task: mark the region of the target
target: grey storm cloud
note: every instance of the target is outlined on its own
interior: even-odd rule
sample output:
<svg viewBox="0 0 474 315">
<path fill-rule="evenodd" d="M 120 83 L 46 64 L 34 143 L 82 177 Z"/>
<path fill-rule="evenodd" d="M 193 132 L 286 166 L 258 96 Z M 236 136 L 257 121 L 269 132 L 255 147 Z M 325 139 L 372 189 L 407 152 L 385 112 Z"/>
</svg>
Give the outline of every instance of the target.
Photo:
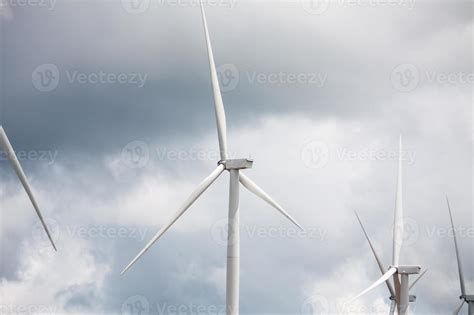
<svg viewBox="0 0 474 315">
<path fill-rule="evenodd" d="M 330 1 L 328 7 L 309 7 L 309 1 L 236 1 L 233 7 L 209 5 L 207 13 L 216 62 L 220 69 L 232 153 L 256 159 L 251 175 L 314 234 L 294 237 L 285 221 L 252 196 L 242 191 L 242 311 L 247 314 L 306 314 L 305 303 L 314 296 L 322 298 L 336 309 L 340 298 L 356 294 L 380 274 L 352 212 L 357 208 L 387 267 L 391 257 L 391 233 L 395 195 L 397 136 L 403 133 L 408 153 L 405 163 L 405 210 L 414 233 L 401 254 L 431 270 L 417 286 L 417 314 L 448 314 L 454 309 L 459 293 L 452 240 L 445 232 L 449 225 L 444 195 L 451 196 L 456 223 L 465 231 L 460 238 L 468 285 L 473 287 L 474 265 L 472 226 L 472 48 L 473 14 L 471 1 L 390 1 Z M 225 300 L 225 247 L 219 244 L 219 223 L 226 214 L 228 186 L 222 178 L 125 277 L 118 273 L 201 179 L 211 171 L 218 159 L 214 116 L 201 19 L 196 5 L 154 0 L 143 13 L 131 14 L 125 1 L 68 1 L 55 3 L 53 8 L 16 5 L 20 2 L 9 0 L 11 12 L 1 12 L 1 120 L 16 150 L 26 153 L 22 159 L 44 212 L 56 228 L 59 253 L 53 256 L 37 255 L 38 241 L 32 231 L 36 218 L 6 160 L 0 155 L 1 241 L 0 297 L 12 303 L 45 303 L 65 312 L 124 313 L 137 306 L 154 314 L 167 314 L 178 306 L 190 313 L 203 306 L 208 313 L 217 313 Z M 117 237 L 118 228 L 146 230 L 145 238 Z M 361 302 L 372 308 L 371 298 L 387 303 L 387 293 L 383 287 Z M 319 160 L 310 154 L 323 145 L 328 151 L 327 159 Z M 46 283 L 38 296 L 20 295 Z M 43 278 L 39 271 L 57 272 L 58 277 Z M 129 161 L 127 153 L 137 154 L 138 161 Z M 97 234 L 101 228 L 115 236 Z M 432 285 L 440 280 L 445 286 Z"/>
</svg>

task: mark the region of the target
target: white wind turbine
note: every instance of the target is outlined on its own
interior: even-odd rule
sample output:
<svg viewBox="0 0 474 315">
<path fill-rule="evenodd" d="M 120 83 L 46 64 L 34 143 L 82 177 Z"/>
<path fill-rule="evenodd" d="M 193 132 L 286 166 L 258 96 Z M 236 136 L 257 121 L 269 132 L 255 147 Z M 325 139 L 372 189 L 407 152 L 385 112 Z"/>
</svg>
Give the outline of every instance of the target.
<svg viewBox="0 0 474 315">
<path fill-rule="evenodd" d="M 253 161 L 246 159 L 230 159 L 228 155 L 226 129 L 226 121 L 225 112 L 218 80 L 204 8 L 201 0 L 200 4 L 202 19 L 205 32 L 214 102 L 220 153 L 221 160 L 218 162 L 218 166 L 208 177 L 204 179 L 177 211 L 130 263 L 122 272 L 122 274 L 128 271 L 137 260 L 171 227 L 191 206 L 214 182 L 226 169 L 230 174 L 230 180 L 228 226 L 227 263 L 227 287 L 226 291 L 227 315 L 233 315 L 239 314 L 240 244 L 240 234 L 239 187 L 239 182 L 247 189 L 266 202 L 277 210 L 299 228 L 303 229 L 284 209 L 265 192 L 245 175 L 239 171 L 243 169 L 247 169 L 252 167 Z"/>
<path fill-rule="evenodd" d="M 382 261 L 380 257 L 376 251 L 374 246 L 357 212 L 354 212 L 365 236 L 380 270 L 382 275 L 385 275 L 386 270 Z M 389 299 L 391 300 L 391 305 L 389 314 L 392 315 L 394 314 L 396 305 L 396 294 L 395 289 L 391 280 L 387 278 L 386 284 L 390 295 Z M 418 277 L 414 282 L 410 284 L 409 289 L 410 291 L 414 287 L 417 282 L 425 275 L 428 270 L 429 269 L 425 269 Z M 416 302 L 416 296 L 414 295 L 409 295 L 409 302 Z"/>
<path fill-rule="evenodd" d="M 393 232 L 393 253 L 392 264 L 386 271 L 378 258 L 377 259 L 382 272 L 383 276 L 368 288 L 355 297 L 354 300 L 360 297 L 385 282 L 389 289 L 393 299 L 391 309 L 391 313 L 393 313 L 396 304 L 399 314 L 404 315 L 408 314 L 408 306 L 410 301 L 409 290 L 419 279 L 423 275 L 420 275 L 410 286 L 409 279 L 409 275 L 415 274 L 419 274 L 421 270 L 421 266 L 400 265 L 400 252 L 402 247 L 404 230 L 402 196 L 402 138 L 400 135 L 399 150 L 399 156 L 398 179 L 395 212 Z M 393 278 L 394 287 L 392 287 L 390 282 L 386 282 L 391 278 Z"/>
<path fill-rule="evenodd" d="M 24 188 L 35 210 L 46 233 L 55 251 L 57 250 L 53 240 L 45 222 L 41 213 L 38 205 L 31 188 L 29 184 L 26 176 L 17 157 L 13 148 L 2 126 L 0 124 L 0 144 L 7 156 L 12 166 Z"/>
<path fill-rule="evenodd" d="M 456 256 L 457 260 L 461 291 L 461 297 L 460 295 L 461 303 L 456 309 L 453 314 L 455 315 L 459 314 L 460 311 L 464 305 L 464 302 L 468 304 L 468 315 L 474 315 L 474 295 L 467 295 L 466 293 L 464 277 L 460 254 L 455 230 L 450 205 L 448 198 L 446 196 L 451 223 L 452 228 L 455 247 Z"/>
</svg>

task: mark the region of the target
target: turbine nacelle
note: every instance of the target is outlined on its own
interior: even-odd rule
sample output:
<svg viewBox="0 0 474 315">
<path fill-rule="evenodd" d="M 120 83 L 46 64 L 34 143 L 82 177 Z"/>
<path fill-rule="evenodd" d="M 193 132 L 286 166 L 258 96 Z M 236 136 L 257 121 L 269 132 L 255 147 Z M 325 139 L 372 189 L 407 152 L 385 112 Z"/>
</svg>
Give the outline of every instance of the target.
<svg viewBox="0 0 474 315">
<path fill-rule="evenodd" d="M 409 302 L 412 303 L 416 302 L 417 297 L 415 296 L 417 295 L 409 295 Z M 390 298 L 389 296 L 389 300 L 394 301 L 396 301 L 396 297 L 395 296 L 391 296 Z"/>
<path fill-rule="evenodd" d="M 253 165 L 253 160 L 247 159 L 228 159 L 226 160 L 222 160 L 218 162 L 218 165 L 223 165 L 226 171 L 227 170 L 236 170 L 247 169 L 251 169 Z"/>
<path fill-rule="evenodd" d="M 408 275 L 419 274 L 421 271 L 421 266 L 413 265 L 406 265 L 404 266 L 390 266 L 389 269 L 393 268 L 397 269 L 397 273 L 400 274 L 404 274 Z"/>
</svg>

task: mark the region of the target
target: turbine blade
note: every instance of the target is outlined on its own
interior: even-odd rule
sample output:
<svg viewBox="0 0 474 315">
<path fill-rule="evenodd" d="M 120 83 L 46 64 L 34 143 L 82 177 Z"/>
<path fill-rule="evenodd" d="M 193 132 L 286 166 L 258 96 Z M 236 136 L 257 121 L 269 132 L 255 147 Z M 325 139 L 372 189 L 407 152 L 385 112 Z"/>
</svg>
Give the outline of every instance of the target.
<svg viewBox="0 0 474 315">
<path fill-rule="evenodd" d="M 300 224 L 291 216 L 275 201 L 255 183 L 242 173 L 240 173 L 240 181 L 243 186 L 248 190 L 266 202 L 281 213 L 284 216 L 300 229 L 304 230 Z"/>
<path fill-rule="evenodd" d="M 453 315 L 458 315 L 463 306 L 464 306 L 465 300 L 462 300 L 458 307 L 456 309 L 453 313 Z"/>
<path fill-rule="evenodd" d="M 376 260 L 382 275 L 386 272 L 386 271 L 382 262 L 373 245 L 367 233 L 359 216 L 355 210 L 355 214 L 359 222 L 365 236 L 368 242 L 374 256 Z M 386 283 L 389 291 L 392 297 L 395 297 L 395 291 L 390 281 L 390 280 L 387 279 Z"/>
<path fill-rule="evenodd" d="M 460 282 L 461 292 L 464 297 L 466 295 L 464 278 L 463 269 L 457 240 L 453 219 L 452 214 L 448 197 L 446 197 L 449 214 L 450 216 L 451 224 L 453 231 L 454 240 L 456 255 L 458 266 L 458 270 Z"/>
<path fill-rule="evenodd" d="M 378 280 L 368 288 L 367 289 L 363 291 L 351 300 L 351 301 L 355 300 L 359 298 L 367 293 L 380 285 L 386 281 L 393 275 L 397 272 L 397 269 L 395 268 L 391 268 Z"/>
<path fill-rule="evenodd" d="M 390 309 L 390 313 L 388 314 L 393 315 L 394 315 L 396 306 L 396 301 L 394 300 L 391 301 Z"/>
<path fill-rule="evenodd" d="M 57 251 L 57 249 L 51 235 L 45 222 L 33 193 L 26 176 L 11 144 L 2 126 L 0 126 L 0 143 L 5 151 L 10 162 L 12 166 L 24 188 L 29 198 L 44 229 L 54 250 Z"/>
<path fill-rule="evenodd" d="M 224 167 L 221 163 L 206 179 L 205 178 L 186 200 L 175 214 L 169 219 L 168 223 L 163 226 L 157 233 L 149 242 L 139 253 L 127 266 L 121 273 L 122 275 L 129 270 L 138 259 L 145 254 L 152 245 L 180 218 L 190 207 L 214 182 L 222 173 L 224 171 Z"/>
<path fill-rule="evenodd" d="M 397 187 L 397 194 L 396 199 L 395 214 L 393 232 L 393 256 L 392 265 L 397 266 L 399 265 L 399 261 L 403 240 L 404 232 L 403 211 L 403 207 L 402 200 L 403 202 L 402 193 L 402 137 L 400 134 L 399 153 L 398 180 Z"/>
<path fill-rule="evenodd" d="M 211 80 L 215 108 L 215 112 L 217 127 L 218 137 L 220 152 L 221 159 L 223 160 L 227 159 L 227 143 L 226 120 L 225 111 L 221 94 L 218 77 L 213 54 L 206 17 L 203 5 L 202 0 L 200 2 L 202 19 L 204 27 L 205 35 L 207 46 L 208 55 Z"/>
<path fill-rule="evenodd" d="M 410 286 L 409 289 L 410 290 L 414 287 L 417 282 L 427 273 L 428 269 L 425 269 L 413 282 Z"/>
</svg>

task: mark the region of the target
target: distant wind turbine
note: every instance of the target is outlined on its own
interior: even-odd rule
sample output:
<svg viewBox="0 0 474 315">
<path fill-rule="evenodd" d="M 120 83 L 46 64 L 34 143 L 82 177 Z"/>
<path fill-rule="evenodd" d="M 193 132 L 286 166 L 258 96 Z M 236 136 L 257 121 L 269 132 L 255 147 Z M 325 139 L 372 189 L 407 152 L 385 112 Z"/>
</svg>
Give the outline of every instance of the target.
<svg viewBox="0 0 474 315">
<path fill-rule="evenodd" d="M 42 215 L 26 176 L 17 157 L 13 148 L 2 126 L 0 126 L 0 144 L 7 156 L 12 166 L 24 188 L 35 210 L 46 233 L 55 251 L 57 251 L 56 247 Z"/>
<path fill-rule="evenodd" d="M 355 297 L 354 300 L 362 296 L 385 282 L 387 285 L 391 295 L 392 302 L 390 314 L 393 314 L 397 305 L 399 315 L 404 315 L 408 314 L 408 307 L 410 300 L 409 291 L 413 286 L 425 273 L 421 274 L 410 286 L 409 280 L 409 276 L 415 274 L 419 274 L 421 270 L 421 266 L 414 266 L 400 265 L 400 253 L 403 241 L 404 225 L 403 217 L 402 180 L 402 138 L 400 135 L 399 150 L 399 156 L 398 179 L 393 232 L 393 253 L 392 264 L 386 271 L 374 250 L 372 245 L 370 245 L 382 272 L 383 276 L 368 288 Z M 388 280 L 393 277 L 394 287 Z M 368 244 L 371 244 L 370 239 Z"/>
<path fill-rule="evenodd" d="M 357 212 L 355 212 L 358 221 L 367 240 L 372 252 L 380 270 L 383 276 L 387 270 L 385 268 L 380 257 L 376 251 L 374 246 Z M 394 315 L 396 304 L 396 294 L 395 289 L 391 280 L 387 279 L 386 283 L 388 291 L 389 291 L 390 295 L 389 299 L 391 300 L 390 315 Z M 425 275 L 428 270 L 429 269 L 425 269 L 418 277 L 414 282 L 410 284 L 409 289 L 410 291 L 414 287 L 417 282 Z M 416 296 L 414 295 L 409 295 L 409 302 L 416 302 Z"/>
<path fill-rule="evenodd" d="M 455 315 L 459 314 L 460 311 L 464 305 L 464 302 L 468 304 L 468 315 L 474 315 L 474 295 L 470 295 L 466 294 L 465 283 L 462 264 L 459 249 L 455 230 L 453 220 L 451 209 L 448 197 L 446 197 L 450 218 L 451 224 L 453 231 L 453 235 L 455 247 L 456 256 L 457 260 L 459 277 L 460 280 L 461 296 L 460 295 L 461 302 L 454 312 L 453 314 Z"/>
<path fill-rule="evenodd" d="M 244 169 L 248 169 L 252 167 L 253 161 L 246 159 L 229 159 L 227 147 L 226 124 L 225 112 L 218 80 L 204 8 L 201 0 L 200 4 L 202 19 L 205 33 L 210 71 L 217 127 L 218 139 L 221 159 L 218 163 L 218 167 L 206 178 L 202 181 L 199 185 L 171 218 L 139 253 L 122 272 L 122 275 L 129 270 L 132 266 L 192 205 L 215 181 L 226 169 L 230 174 L 230 181 L 228 227 L 227 262 L 227 290 L 226 294 L 227 312 L 228 315 L 239 315 L 240 244 L 240 230 L 239 191 L 239 182 L 248 190 L 269 204 L 302 230 L 302 228 L 284 209 L 265 192 L 250 179 L 240 171 Z"/>
</svg>

